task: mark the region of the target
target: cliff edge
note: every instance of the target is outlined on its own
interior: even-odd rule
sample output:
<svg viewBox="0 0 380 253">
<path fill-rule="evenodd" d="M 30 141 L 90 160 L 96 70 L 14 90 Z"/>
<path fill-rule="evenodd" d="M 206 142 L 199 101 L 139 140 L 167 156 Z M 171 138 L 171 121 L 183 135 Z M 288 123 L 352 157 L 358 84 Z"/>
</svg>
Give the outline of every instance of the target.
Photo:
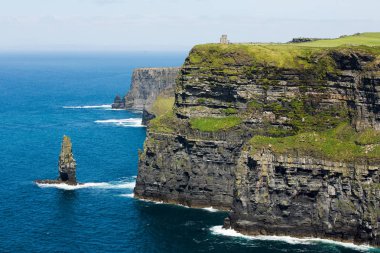
<svg viewBox="0 0 380 253">
<path fill-rule="evenodd" d="M 180 71 L 175 89 L 175 103 L 173 108 L 149 122 L 147 137 L 139 159 L 139 168 L 135 191 L 135 197 L 182 204 L 194 207 L 213 207 L 231 211 L 224 225 L 249 235 L 291 235 L 301 237 L 318 237 L 380 246 L 380 101 L 380 33 L 368 33 L 332 40 L 321 40 L 303 43 L 277 44 L 214 44 L 200 45 L 193 48 Z"/>
</svg>

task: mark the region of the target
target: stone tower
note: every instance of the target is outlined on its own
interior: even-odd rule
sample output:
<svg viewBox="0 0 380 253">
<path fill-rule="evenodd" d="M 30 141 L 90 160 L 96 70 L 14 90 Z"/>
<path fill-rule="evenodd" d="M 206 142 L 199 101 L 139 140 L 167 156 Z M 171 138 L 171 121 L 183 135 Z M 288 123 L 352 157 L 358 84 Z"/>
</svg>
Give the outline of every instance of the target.
<svg viewBox="0 0 380 253">
<path fill-rule="evenodd" d="M 225 34 L 221 36 L 220 41 L 221 44 L 229 44 L 229 39 L 228 41 L 227 34 L 226 36 Z"/>
</svg>

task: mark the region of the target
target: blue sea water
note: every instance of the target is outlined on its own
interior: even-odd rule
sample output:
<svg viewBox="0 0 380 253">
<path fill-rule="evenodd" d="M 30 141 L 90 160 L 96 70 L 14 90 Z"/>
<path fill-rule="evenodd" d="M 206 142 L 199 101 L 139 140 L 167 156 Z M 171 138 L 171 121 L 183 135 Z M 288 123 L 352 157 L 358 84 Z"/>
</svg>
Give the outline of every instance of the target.
<svg viewBox="0 0 380 253">
<path fill-rule="evenodd" d="M 123 94 L 128 90 L 133 67 L 180 66 L 184 60 L 185 54 L 126 53 L 120 54 L 63 54 L 0 54 L 0 252 L 258 252 L 347 252 L 368 251 L 364 248 L 354 249 L 333 244 L 314 242 L 297 243 L 289 239 L 276 241 L 263 238 L 259 240 L 220 234 L 218 227 L 226 216 L 225 212 L 213 212 L 170 205 L 145 202 L 131 198 L 137 169 L 138 149 L 142 148 L 146 129 L 139 124 L 140 113 L 112 110 L 103 105 L 110 104 L 116 93 Z M 37 179 L 54 179 L 57 175 L 57 161 L 63 134 L 72 137 L 74 155 L 77 161 L 77 177 L 79 181 L 86 183 L 84 187 L 76 189 L 42 188 L 32 182 Z"/>
</svg>

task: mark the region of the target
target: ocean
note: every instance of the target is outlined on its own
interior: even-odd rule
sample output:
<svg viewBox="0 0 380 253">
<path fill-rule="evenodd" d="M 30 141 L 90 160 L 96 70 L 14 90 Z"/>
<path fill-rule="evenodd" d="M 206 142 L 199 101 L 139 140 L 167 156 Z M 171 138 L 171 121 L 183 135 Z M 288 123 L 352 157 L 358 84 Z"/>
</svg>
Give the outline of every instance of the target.
<svg viewBox="0 0 380 253">
<path fill-rule="evenodd" d="M 368 252 L 376 250 L 363 247 L 355 247 L 318 241 L 270 237 L 251 238 L 242 236 L 231 231 L 223 231 L 220 226 L 227 214 L 210 209 L 195 209 L 172 205 L 140 201 L 133 198 L 132 193 L 137 172 L 138 150 L 142 149 L 147 129 L 141 125 L 141 113 L 121 110 L 111 110 L 110 106 L 116 94 L 123 95 L 128 91 L 133 68 L 152 67 L 181 66 L 187 53 L 140 53 L 38 53 L 0 54 L 0 252 L 253 252 L 258 253 L 297 252 Z M 72 138 L 74 156 L 77 162 L 77 180 L 86 184 L 79 187 L 42 187 L 32 182 L 37 179 L 55 179 L 57 175 L 57 165 L 61 142 L 64 133 Z"/>
</svg>

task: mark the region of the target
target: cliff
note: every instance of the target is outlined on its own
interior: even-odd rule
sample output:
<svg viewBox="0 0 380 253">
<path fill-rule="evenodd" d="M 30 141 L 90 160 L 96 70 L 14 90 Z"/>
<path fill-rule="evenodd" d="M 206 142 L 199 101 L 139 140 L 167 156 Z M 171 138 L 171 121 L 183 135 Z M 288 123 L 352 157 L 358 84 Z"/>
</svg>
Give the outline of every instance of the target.
<svg viewBox="0 0 380 253">
<path fill-rule="evenodd" d="M 287 44 L 209 44 L 194 47 L 182 67 L 175 90 L 175 107 L 149 122 L 147 138 L 139 160 L 139 169 L 135 191 L 135 197 L 183 204 L 195 207 L 213 207 L 231 211 L 225 222 L 225 227 L 231 227 L 245 234 L 292 235 L 302 237 L 321 237 L 380 246 L 380 177 L 379 172 L 380 150 L 380 34 L 363 34 L 329 41 L 320 40 L 307 43 Z"/>
<path fill-rule="evenodd" d="M 141 68 L 133 70 L 131 85 L 130 89 L 127 95 L 122 100 L 120 97 L 116 97 L 112 108 L 122 108 L 134 110 L 138 110 L 142 111 L 144 108 L 150 110 L 152 106 L 158 95 L 164 92 L 165 94 L 170 93 L 170 97 L 174 97 L 174 91 L 175 81 L 179 73 L 179 68 L 175 67 L 170 68 Z"/>
</svg>

